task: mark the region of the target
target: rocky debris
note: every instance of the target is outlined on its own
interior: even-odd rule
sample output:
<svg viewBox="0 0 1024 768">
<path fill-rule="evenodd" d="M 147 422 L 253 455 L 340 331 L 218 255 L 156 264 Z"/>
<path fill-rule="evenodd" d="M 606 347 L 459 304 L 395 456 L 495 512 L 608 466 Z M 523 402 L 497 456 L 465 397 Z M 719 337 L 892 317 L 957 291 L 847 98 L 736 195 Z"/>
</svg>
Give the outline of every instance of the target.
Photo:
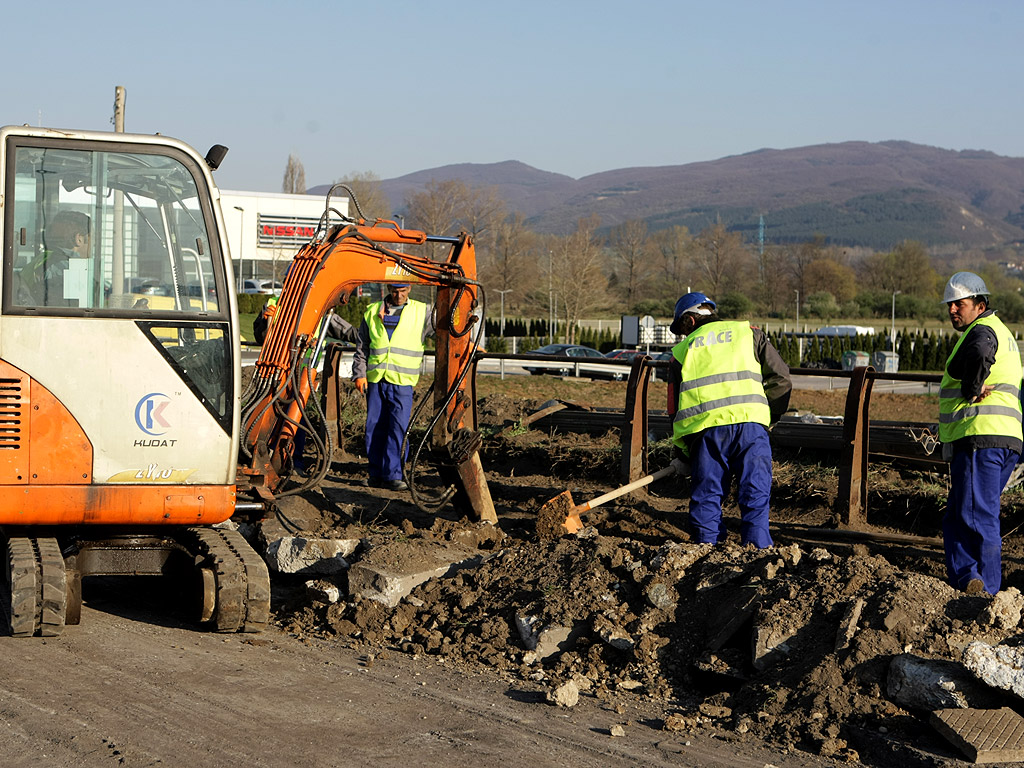
<svg viewBox="0 0 1024 768">
<path fill-rule="evenodd" d="M 279 573 L 296 574 L 316 574 L 329 575 L 341 573 L 348 569 L 350 564 L 347 558 L 357 550 L 360 544 L 358 539 L 309 538 L 301 536 L 282 536 L 266 543 L 264 558 L 271 569 Z"/>
<path fill-rule="evenodd" d="M 417 586 L 429 580 L 450 574 L 461 569 L 478 566 L 485 558 L 480 552 L 444 542 L 425 539 L 414 539 L 403 542 L 370 543 L 368 550 L 360 560 L 350 567 L 348 577 L 349 593 L 363 599 L 375 600 L 393 608 Z"/>
<path fill-rule="evenodd" d="M 864 598 L 857 598 L 849 603 L 844 610 L 840 620 L 836 635 L 835 651 L 838 652 L 848 647 L 856 632 L 859 621 L 865 605 Z"/>
<path fill-rule="evenodd" d="M 1024 698 L 1024 647 L 995 646 L 980 641 L 970 642 L 964 652 L 963 664 L 987 685 L 1012 692 L 1019 697 Z"/>
<path fill-rule="evenodd" d="M 579 689 L 575 681 L 570 680 L 558 686 L 553 690 L 548 693 L 547 698 L 548 702 L 563 708 L 570 708 L 576 705 L 579 699 Z"/>
<path fill-rule="evenodd" d="M 523 656 L 526 663 L 533 663 L 565 650 L 572 646 L 573 632 L 572 628 L 556 624 L 549 626 L 543 626 L 543 620 L 538 616 L 525 615 L 517 613 L 515 619 L 520 638 L 524 646 L 531 654 Z"/>
<path fill-rule="evenodd" d="M 886 694 L 894 702 L 905 708 L 924 711 L 991 705 L 996 701 L 990 690 L 981 685 L 962 664 L 946 660 L 929 659 L 911 654 L 900 654 L 890 663 L 886 683 Z"/>
<path fill-rule="evenodd" d="M 334 604 L 339 602 L 341 598 L 341 590 L 334 584 L 330 582 L 322 580 L 315 580 L 306 582 L 306 592 L 310 599 L 316 603 L 329 604 Z"/>
<path fill-rule="evenodd" d="M 1010 629 L 1019 625 L 1024 605 L 1024 599 L 1019 590 L 1013 587 L 998 592 L 978 616 L 978 623 L 987 627 L 994 627 L 998 629 Z"/>
</svg>

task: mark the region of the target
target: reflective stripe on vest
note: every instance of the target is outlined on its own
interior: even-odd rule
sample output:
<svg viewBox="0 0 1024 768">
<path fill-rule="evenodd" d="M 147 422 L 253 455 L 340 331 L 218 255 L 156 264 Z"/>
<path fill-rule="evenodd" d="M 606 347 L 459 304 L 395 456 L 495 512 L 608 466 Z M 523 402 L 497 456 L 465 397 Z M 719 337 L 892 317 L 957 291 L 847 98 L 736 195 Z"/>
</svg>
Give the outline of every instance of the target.
<svg viewBox="0 0 1024 768">
<path fill-rule="evenodd" d="M 397 385 L 415 385 L 418 380 L 424 353 L 423 336 L 427 307 L 425 303 L 409 299 L 403 309 L 398 323 L 389 339 L 380 314 L 383 302 L 377 302 L 369 306 L 363 316 L 369 330 L 370 347 L 367 363 L 367 380 L 372 383 L 384 380 Z"/>
<path fill-rule="evenodd" d="M 673 354 L 682 366 L 682 380 L 679 385 L 678 408 L 673 425 L 673 442 L 686 452 L 685 437 L 715 426 L 753 422 L 769 426 L 770 410 L 764 388 L 760 365 L 754 353 L 753 334 L 749 324 L 742 322 L 716 321 L 700 327 L 673 348 Z"/>
<path fill-rule="evenodd" d="M 939 436 L 941 442 L 948 443 L 965 437 L 979 435 L 995 435 L 1022 439 L 1020 393 L 1022 366 L 1018 346 L 1010 330 L 993 314 L 974 321 L 960 337 L 947 360 L 940 388 Z M 984 384 L 993 387 L 993 391 L 976 403 L 970 403 L 962 397 L 961 381 L 952 377 L 948 371 L 949 364 L 959 349 L 961 344 L 975 325 L 989 326 L 995 333 L 998 343 L 995 360 Z"/>
</svg>

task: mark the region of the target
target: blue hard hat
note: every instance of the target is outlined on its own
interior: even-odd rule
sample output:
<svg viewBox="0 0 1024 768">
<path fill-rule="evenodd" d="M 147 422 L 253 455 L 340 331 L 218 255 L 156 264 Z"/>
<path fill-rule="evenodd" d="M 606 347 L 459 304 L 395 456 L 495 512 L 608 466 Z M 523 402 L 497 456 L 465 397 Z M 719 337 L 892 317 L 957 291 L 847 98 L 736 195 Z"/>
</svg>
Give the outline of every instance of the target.
<svg viewBox="0 0 1024 768">
<path fill-rule="evenodd" d="M 669 330 L 674 334 L 679 335 L 681 328 L 681 317 L 688 312 L 692 312 L 702 305 L 707 304 L 713 309 L 717 307 L 716 303 L 702 292 L 691 292 L 680 297 L 676 303 L 674 311 L 674 318 Z"/>
<path fill-rule="evenodd" d="M 410 284 L 406 283 L 390 283 L 388 288 L 399 288 L 397 289 L 406 288 L 411 288 Z"/>
</svg>

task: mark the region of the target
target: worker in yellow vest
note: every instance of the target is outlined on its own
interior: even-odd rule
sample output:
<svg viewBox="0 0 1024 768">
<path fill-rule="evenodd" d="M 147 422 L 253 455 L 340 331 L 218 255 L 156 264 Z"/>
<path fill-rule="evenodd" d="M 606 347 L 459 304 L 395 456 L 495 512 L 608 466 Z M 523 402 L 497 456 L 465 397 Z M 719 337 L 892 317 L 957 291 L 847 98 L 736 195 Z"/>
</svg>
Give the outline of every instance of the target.
<svg viewBox="0 0 1024 768">
<path fill-rule="evenodd" d="M 353 357 L 353 378 L 358 390 L 366 395 L 367 406 L 366 427 L 366 448 L 370 475 L 362 481 L 363 485 L 399 490 L 408 488 L 403 476 L 404 459 L 402 448 L 411 415 L 414 387 L 418 380 L 425 348 L 425 339 L 434 333 L 433 316 L 426 304 L 409 298 L 410 284 L 390 284 L 387 298 L 369 306 L 364 314 L 356 350 Z"/>
<path fill-rule="evenodd" d="M 943 528 L 947 575 L 952 586 L 970 593 L 997 593 L 1001 586 L 1001 556 L 1000 495 L 1020 458 L 1022 447 L 1022 414 L 1021 403 L 1022 369 L 1021 356 L 1013 334 L 988 306 L 989 289 L 978 275 L 960 271 L 949 279 L 943 294 L 953 328 L 962 333 L 946 363 L 940 390 L 939 436 L 950 465 L 951 486 Z"/>
<path fill-rule="evenodd" d="M 669 371 L 669 411 L 673 418 L 673 443 L 691 465 L 690 525 L 696 542 L 717 544 L 726 540 L 727 532 L 722 513 L 722 503 L 735 476 L 738 481 L 738 500 L 741 512 L 740 543 L 763 549 L 773 544 L 769 531 L 769 511 L 772 476 L 772 458 L 768 429 L 787 409 L 792 389 L 788 367 L 760 329 L 751 327 L 749 323 L 721 320 L 716 313 L 717 305 L 702 292 L 684 294 L 676 304 L 671 332 L 685 337 L 673 348 Z"/>
</svg>

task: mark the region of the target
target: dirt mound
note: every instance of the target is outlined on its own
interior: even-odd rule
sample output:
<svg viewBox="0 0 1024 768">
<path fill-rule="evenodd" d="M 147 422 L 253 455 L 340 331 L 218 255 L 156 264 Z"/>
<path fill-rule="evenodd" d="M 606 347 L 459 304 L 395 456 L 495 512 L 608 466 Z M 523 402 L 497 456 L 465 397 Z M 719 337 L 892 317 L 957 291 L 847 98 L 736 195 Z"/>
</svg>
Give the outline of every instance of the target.
<svg viewBox="0 0 1024 768">
<path fill-rule="evenodd" d="M 1018 621 L 1003 620 L 991 609 L 995 598 L 957 593 L 944 582 L 941 548 L 905 536 L 937 537 L 947 481 L 933 472 L 872 464 L 868 520 L 891 538 L 830 537 L 821 527 L 834 526 L 838 473 L 827 455 L 776 455 L 772 521 L 777 546 L 766 550 L 691 544 L 686 531 L 686 480 L 665 480 L 587 513 L 580 534 L 560 536 L 554 520 L 538 527 L 538 513 L 546 501 L 569 489 L 577 504 L 608 490 L 619 470 L 618 436 L 552 435 L 509 427 L 531 408 L 490 395 L 487 401 L 484 461 L 501 528 L 485 537 L 467 520 L 422 515 L 398 495 L 375 507 L 365 500 L 334 504 L 345 513 L 336 525 L 354 536 L 362 519 L 365 536 L 400 552 L 403 541 L 442 540 L 480 549 L 481 564 L 419 585 L 395 607 L 355 596 L 331 606 L 305 600 L 275 603 L 279 621 L 295 633 L 329 633 L 378 653 L 393 650 L 439 658 L 455 667 L 485 665 L 540 701 L 567 682 L 614 708 L 644 707 L 652 724 L 671 731 L 716 733 L 733 740 L 760 739 L 777 746 L 870 765 L 951 765 L 955 753 L 927 724 L 927 712 L 909 709 L 888 692 L 892 660 L 910 655 L 959 667 L 964 646 L 973 641 L 1016 643 L 1024 638 Z M 1020 538 L 1014 534 L 1024 504 L 1018 491 L 1003 498 L 1006 526 L 1004 587 L 1024 588 Z M 732 499 L 725 508 L 732 542 L 738 541 L 738 513 Z"/>
</svg>

